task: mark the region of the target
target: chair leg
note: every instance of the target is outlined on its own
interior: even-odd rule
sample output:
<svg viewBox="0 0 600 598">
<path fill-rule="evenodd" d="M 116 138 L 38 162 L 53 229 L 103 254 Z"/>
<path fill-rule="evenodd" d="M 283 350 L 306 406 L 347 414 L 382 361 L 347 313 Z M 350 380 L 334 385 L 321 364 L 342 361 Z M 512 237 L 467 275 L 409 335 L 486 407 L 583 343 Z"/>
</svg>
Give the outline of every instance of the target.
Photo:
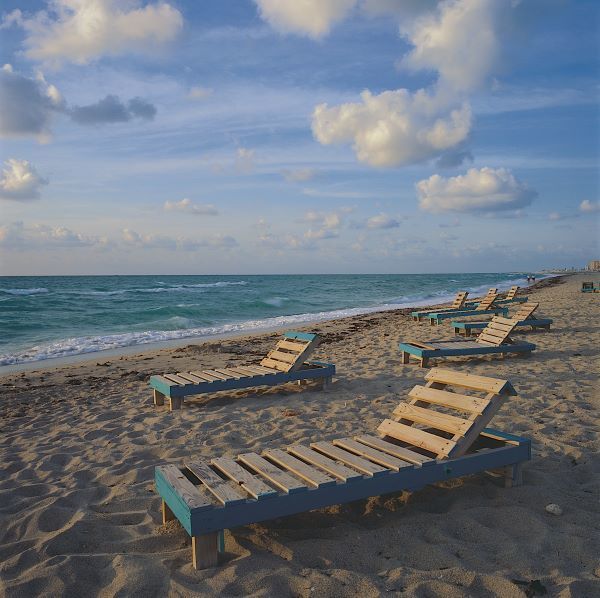
<svg viewBox="0 0 600 598">
<path fill-rule="evenodd" d="M 402 360 L 402 364 L 409 364 L 410 360 L 410 355 L 408 352 L 404 351 L 402 351 L 402 355 L 401 360 Z"/>
<path fill-rule="evenodd" d="M 162 521 L 163 525 L 172 520 L 176 518 L 175 516 L 165 501 L 163 499 L 162 504 Z"/>
<path fill-rule="evenodd" d="M 420 367 L 424 367 L 423 368 L 428 366 L 428 361 L 429 361 L 427 357 L 422 357 L 420 360 Z"/>
<path fill-rule="evenodd" d="M 169 410 L 171 411 L 176 410 L 181 408 L 182 400 L 182 398 L 178 397 L 169 397 L 170 404 L 169 405 Z"/>
<path fill-rule="evenodd" d="M 509 488 L 514 487 L 521 486 L 523 482 L 522 479 L 522 463 L 515 463 L 517 464 L 510 465 L 505 468 L 505 487 Z"/>
<path fill-rule="evenodd" d="M 193 567 L 196 569 L 204 569 L 217 566 L 218 562 L 218 540 L 219 532 L 211 532 L 211 533 L 199 536 L 192 536 L 192 553 Z"/>
<path fill-rule="evenodd" d="M 153 388 L 153 395 L 154 405 L 156 406 L 160 406 L 164 405 L 164 400 L 165 396 L 157 390 Z"/>
</svg>

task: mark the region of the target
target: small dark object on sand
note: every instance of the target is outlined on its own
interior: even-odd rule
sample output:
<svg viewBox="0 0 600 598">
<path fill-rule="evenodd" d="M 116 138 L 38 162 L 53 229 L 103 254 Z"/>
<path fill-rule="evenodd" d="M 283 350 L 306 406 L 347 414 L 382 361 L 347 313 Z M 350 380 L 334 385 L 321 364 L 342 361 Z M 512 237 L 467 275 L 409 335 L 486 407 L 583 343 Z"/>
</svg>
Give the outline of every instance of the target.
<svg viewBox="0 0 600 598">
<path fill-rule="evenodd" d="M 516 585 L 521 586 L 525 594 L 529 598 L 539 596 L 547 595 L 547 590 L 545 586 L 538 580 L 531 580 L 528 582 L 523 580 L 519 580 L 513 579 L 512 582 Z"/>
</svg>

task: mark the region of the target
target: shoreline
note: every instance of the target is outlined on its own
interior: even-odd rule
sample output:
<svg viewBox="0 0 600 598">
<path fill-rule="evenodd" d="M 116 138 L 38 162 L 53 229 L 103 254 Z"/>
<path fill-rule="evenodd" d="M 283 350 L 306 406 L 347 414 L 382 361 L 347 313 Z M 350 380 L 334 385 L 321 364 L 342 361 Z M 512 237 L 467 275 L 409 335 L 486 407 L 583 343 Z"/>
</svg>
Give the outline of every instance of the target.
<svg viewBox="0 0 600 598">
<path fill-rule="evenodd" d="M 137 344 L 75 354 L 23 362 L 14 364 L 0 365 L 0 376 L 23 372 L 45 370 L 78 364 L 87 365 L 97 359 L 117 358 L 123 356 L 132 356 L 138 354 L 148 354 L 158 351 L 178 348 L 193 344 L 200 344 L 227 339 L 243 339 L 291 329 L 297 329 L 303 331 L 310 331 L 312 327 L 332 322 L 339 321 L 382 313 L 396 313 L 406 315 L 418 308 L 432 308 L 445 306 L 452 300 L 444 297 L 444 301 L 431 303 L 429 299 L 418 301 L 406 307 L 393 307 L 385 308 L 385 304 L 377 307 L 367 308 L 359 313 L 300 322 L 296 325 L 286 325 L 259 327 L 245 331 L 221 332 L 209 335 L 193 336 Z M 545 287 L 544 282 L 565 278 L 573 274 L 550 274 L 531 285 L 519 288 L 519 294 L 524 294 Z M 361 310 L 364 308 L 346 308 L 350 309 Z"/>
</svg>

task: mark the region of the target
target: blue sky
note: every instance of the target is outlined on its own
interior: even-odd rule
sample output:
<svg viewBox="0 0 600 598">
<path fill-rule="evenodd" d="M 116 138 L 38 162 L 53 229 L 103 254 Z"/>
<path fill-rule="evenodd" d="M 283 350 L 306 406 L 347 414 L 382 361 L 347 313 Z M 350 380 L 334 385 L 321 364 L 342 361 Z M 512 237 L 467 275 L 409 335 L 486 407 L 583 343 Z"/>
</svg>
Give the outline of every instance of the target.
<svg viewBox="0 0 600 598">
<path fill-rule="evenodd" d="M 58 0 L 54 2 L 3 1 L 0 88 L 0 274 L 433 272 L 519 270 L 582 265 L 599 255 L 598 102 L 598 3 L 590 0 L 446 0 L 304 0 L 174 1 Z"/>
</svg>

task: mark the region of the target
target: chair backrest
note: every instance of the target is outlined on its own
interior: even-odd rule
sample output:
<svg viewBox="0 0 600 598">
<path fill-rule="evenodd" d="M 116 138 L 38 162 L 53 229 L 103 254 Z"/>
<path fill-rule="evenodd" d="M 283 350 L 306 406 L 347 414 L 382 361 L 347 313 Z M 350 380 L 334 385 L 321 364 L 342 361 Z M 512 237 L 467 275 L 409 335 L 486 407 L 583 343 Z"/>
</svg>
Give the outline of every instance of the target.
<svg viewBox="0 0 600 598">
<path fill-rule="evenodd" d="M 459 309 L 463 307 L 465 302 L 468 295 L 468 291 L 461 291 L 459 292 L 458 292 L 451 306 L 452 309 Z"/>
<path fill-rule="evenodd" d="M 514 299 L 519 289 L 519 285 L 515 285 L 510 288 L 506 295 L 505 300 L 510 300 Z"/>
<path fill-rule="evenodd" d="M 538 307 L 540 303 L 534 302 L 528 302 L 521 305 L 517 311 L 510 317 L 518 321 L 526 320 L 531 317 Z"/>
<path fill-rule="evenodd" d="M 285 333 L 282 338 L 260 363 L 261 366 L 279 370 L 279 371 L 286 372 L 294 371 L 302 367 L 303 363 L 316 348 L 320 340 L 317 334 L 290 331 Z"/>
<path fill-rule="evenodd" d="M 480 302 L 475 309 L 477 311 L 485 311 L 491 308 L 498 296 L 497 294 L 488 294 Z"/>
<path fill-rule="evenodd" d="M 410 392 L 408 402 L 399 404 L 393 412 L 393 419 L 385 419 L 378 428 L 379 434 L 385 438 L 401 442 L 403 446 L 433 453 L 436 458 L 458 457 L 466 452 L 499 409 L 506 398 L 517 394 L 510 381 L 456 372 L 440 368 L 432 368 L 425 376 L 426 386 L 417 385 Z M 448 386 L 454 391 L 447 391 Z"/>
<path fill-rule="evenodd" d="M 518 323 L 518 319 L 510 319 L 498 316 L 495 316 L 482 331 L 475 341 L 478 343 L 489 346 L 499 346 L 505 342 Z"/>
<path fill-rule="evenodd" d="M 582 290 L 593 290 L 594 288 L 594 283 L 592 282 L 582 282 Z"/>
</svg>

